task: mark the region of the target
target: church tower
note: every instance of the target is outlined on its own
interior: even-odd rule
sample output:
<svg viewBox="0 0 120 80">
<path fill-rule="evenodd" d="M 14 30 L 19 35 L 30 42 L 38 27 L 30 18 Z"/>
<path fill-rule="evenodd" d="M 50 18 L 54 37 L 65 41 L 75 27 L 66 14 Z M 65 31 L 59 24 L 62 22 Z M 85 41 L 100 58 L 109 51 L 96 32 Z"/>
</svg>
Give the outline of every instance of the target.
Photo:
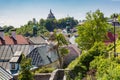
<svg viewBox="0 0 120 80">
<path fill-rule="evenodd" d="M 53 15 L 51 8 L 50 10 L 50 14 L 49 12 L 47 19 L 55 19 L 54 13 Z"/>
</svg>

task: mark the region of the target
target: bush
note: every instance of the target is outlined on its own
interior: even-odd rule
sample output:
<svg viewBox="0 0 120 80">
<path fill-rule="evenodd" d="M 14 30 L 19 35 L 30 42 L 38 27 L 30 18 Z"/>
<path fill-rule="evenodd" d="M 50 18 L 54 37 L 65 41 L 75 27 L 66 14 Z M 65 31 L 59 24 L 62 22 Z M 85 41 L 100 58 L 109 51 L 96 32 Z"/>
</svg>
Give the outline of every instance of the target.
<svg viewBox="0 0 120 80">
<path fill-rule="evenodd" d="M 70 64 L 68 67 L 68 69 L 72 70 L 72 74 L 73 72 L 74 76 L 78 76 L 78 72 L 80 74 L 82 74 L 81 77 L 81 78 L 85 76 L 87 71 L 89 71 L 90 62 L 93 60 L 94 60 L 95 56 L 97 56 L 101 55 L 106 54 L 107 50 L 106 52 L 106 47 L 104 45 L 104 43 L 103 45 L 100 41 L 100 43 L 95 43 L 95 44 L 90 50 L 86 52 L 85 51 L 80 55 L 82 56 L 80 56 L 71 63 Z"/>
<path fill-rule="evenodd" d="M 110 79 L 116 80 L 120 80 L 120 75 L 119 77 L 120 71 L 120 64 L 119 63 L 120 59 L 118 57 L 116 58 L 111 57 L 113 58 L 107 58 L 100 56 L 98 57 L 96 57 L 90 64 L 90 69 L 96 69 L 97 70 L 96 75 L 96 79 L 99 80 L 112 80 Z"/>
<path fill-rule="evenodd" d="M 50 73 L 54 71 L 56 69 L 52 68 L 43 67 L 39 69 L 35 72 L 38 73 Z"/>
</svg>

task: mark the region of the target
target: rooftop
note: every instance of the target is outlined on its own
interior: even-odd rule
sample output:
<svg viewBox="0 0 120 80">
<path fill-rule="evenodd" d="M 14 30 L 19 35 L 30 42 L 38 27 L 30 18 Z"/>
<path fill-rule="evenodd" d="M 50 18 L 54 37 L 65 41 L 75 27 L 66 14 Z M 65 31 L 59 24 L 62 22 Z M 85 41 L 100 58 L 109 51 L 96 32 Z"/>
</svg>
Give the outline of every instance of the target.
<svg viewBox="0 0 120 80">
<path fill-rule="evenodd" d="M 18 62 L 19 58 L 20 57 L 12 57 L 9 62 L 13 62 L 11 63 L 15 62 Z"/>
<path fill-rule="evenodd" d="M 0 80 L 9 80 L 13 78 L 14 77 L 3 68 L 0 66 Z"/>
<path fill-rule="evenodd" d="M 22 51 L 16 51 L 14 55 L 14 57 L 19 57 L 22 53 Z"/>
<path fill-rule="evenodd" d="M 0 45 L 0 66 L 7 70 L 9 70 L 9 60 L 13 57 L 14 57 L 14 53 L 16 55 L 15 51 L 16 52 L 17 51 L 22 51 L 22 52 L 25 56 L 29 54 L 29 53 L 32 49 L 31 50 L 31 46 L 33 49 L 39 46 L 42 46 L 40 45 Z M 15 61 L 18 59 L 14 58 L 16 59 Z M 17 53 L 18 53 L 19 52 L 17 52 Z"/>
<path fill-rule="evenodd" d="M 29 44 L 27 40 L 25 39 L 26 38 L 21 35 L 16 35 L 16 40 L 15 40 L 10 36 L 4 36 L 4 40 L 0 39 L 0 45 L 7 45 L 20 44 Z"/>
<path fill-rule="evenodd" d="M 46 44 L 45 38 L 44 40 L 41 36 L 36 36 L 38 37 L 32 37 L 28 38 L 29 43 L 32 44 Z"/>
</svg>

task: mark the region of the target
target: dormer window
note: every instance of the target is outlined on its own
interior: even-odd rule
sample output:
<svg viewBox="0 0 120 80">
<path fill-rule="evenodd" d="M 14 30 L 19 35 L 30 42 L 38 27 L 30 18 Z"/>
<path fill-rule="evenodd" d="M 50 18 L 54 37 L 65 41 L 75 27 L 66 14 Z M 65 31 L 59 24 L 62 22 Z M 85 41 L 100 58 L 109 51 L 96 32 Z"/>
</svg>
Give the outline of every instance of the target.
<svg viewBox="0 0 120 80">
<path fill-rule="evenodd" d="M 15 55 L 10 59 L 9 64 L 10 62 L 10 68 L 11 72 L 17 72 L 19 69 L 19 67 L 21 59 L 22 55 L 21 57 L 22 51 L 17 51 L 13 54 Z"/>
<path fill-rule="evenodd" d="M 14 70 L 15 70 L 15 63 L 11 63 L 11 69 Z"/>
</svg>

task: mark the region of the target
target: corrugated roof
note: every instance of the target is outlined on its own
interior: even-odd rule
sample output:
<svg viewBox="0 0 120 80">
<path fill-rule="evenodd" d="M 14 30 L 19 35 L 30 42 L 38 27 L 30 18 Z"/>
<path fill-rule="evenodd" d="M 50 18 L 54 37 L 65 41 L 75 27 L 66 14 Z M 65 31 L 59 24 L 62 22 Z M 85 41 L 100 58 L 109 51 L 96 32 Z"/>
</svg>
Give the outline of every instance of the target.
<svg viewBox="0 0 120 80">
<path fill-rule="evenodd" d="M 22 53 L 22 51 L 16 51 L 14 55 L 14 57 L 20 57 L 20 56 Z"/>
<path fill-rule="evenodd" d="M 0 66 L 1 66 L 5 69 L 9 71 L 10 69 L 9 61 L 12 62 L 17 62 L 18 60 L 18 58 L 16 57 L 14 57 L 15 52 L 18 51 L 22 51 L 22 53 L 26 56 L 30 58 L 32 58 L 32 65 L 38 66 L 47 65 L 45 64 L 50 64 L 52 62 L 56 61 L 58 58 L 56 52 L 57 51 L 50 51 L 49 53 L 49 48 L 51 47 L 47 45 L 43 45 L 39 44 L 41 45 L 0 45 Z"/>
<path fill-rule="evenodd" d="M 16 35 L 16 40 L 15 40 L 10 36 L 4 36 L 4 40 L 0 39 L 0 45 L 5 45 L 10 44 L 8 45 L 17 44 L 29 44 L 27 40 L 21 35 Z"/>
<path fill-rule="evenodd" d="M 27 54 L 27 57 L 32 59 L 32 64 L 36 66 L 40 66 L 44 65 L 49 64 L 52 62 L 56 61 L 58 59 L 57 55 L 55 51 L 48 52 L 49 48 L 49 46 L 42 46 L 38 47 L 32 51 L 28 56 Z M 48 58 L 49 56 L 49 60 Z"/>
<path fill-rule="evenodd" d="M 33 46 L 33 48 L 35 48 L 41 46 L 41 45 L 0 45 L 0 67 L 1 65 L 4 69 L 9 70 L 9 61 L 14 55 L 16 51 L 22 51 L 25 56 L 29 54 L 30 50 L 30 47 Z"/>
<path fill-rule="evenodd" d="M 3 68 L 0 66 L 0 80 L 9 80 L 13 78 L 13 76 Z"/>
</svg>

